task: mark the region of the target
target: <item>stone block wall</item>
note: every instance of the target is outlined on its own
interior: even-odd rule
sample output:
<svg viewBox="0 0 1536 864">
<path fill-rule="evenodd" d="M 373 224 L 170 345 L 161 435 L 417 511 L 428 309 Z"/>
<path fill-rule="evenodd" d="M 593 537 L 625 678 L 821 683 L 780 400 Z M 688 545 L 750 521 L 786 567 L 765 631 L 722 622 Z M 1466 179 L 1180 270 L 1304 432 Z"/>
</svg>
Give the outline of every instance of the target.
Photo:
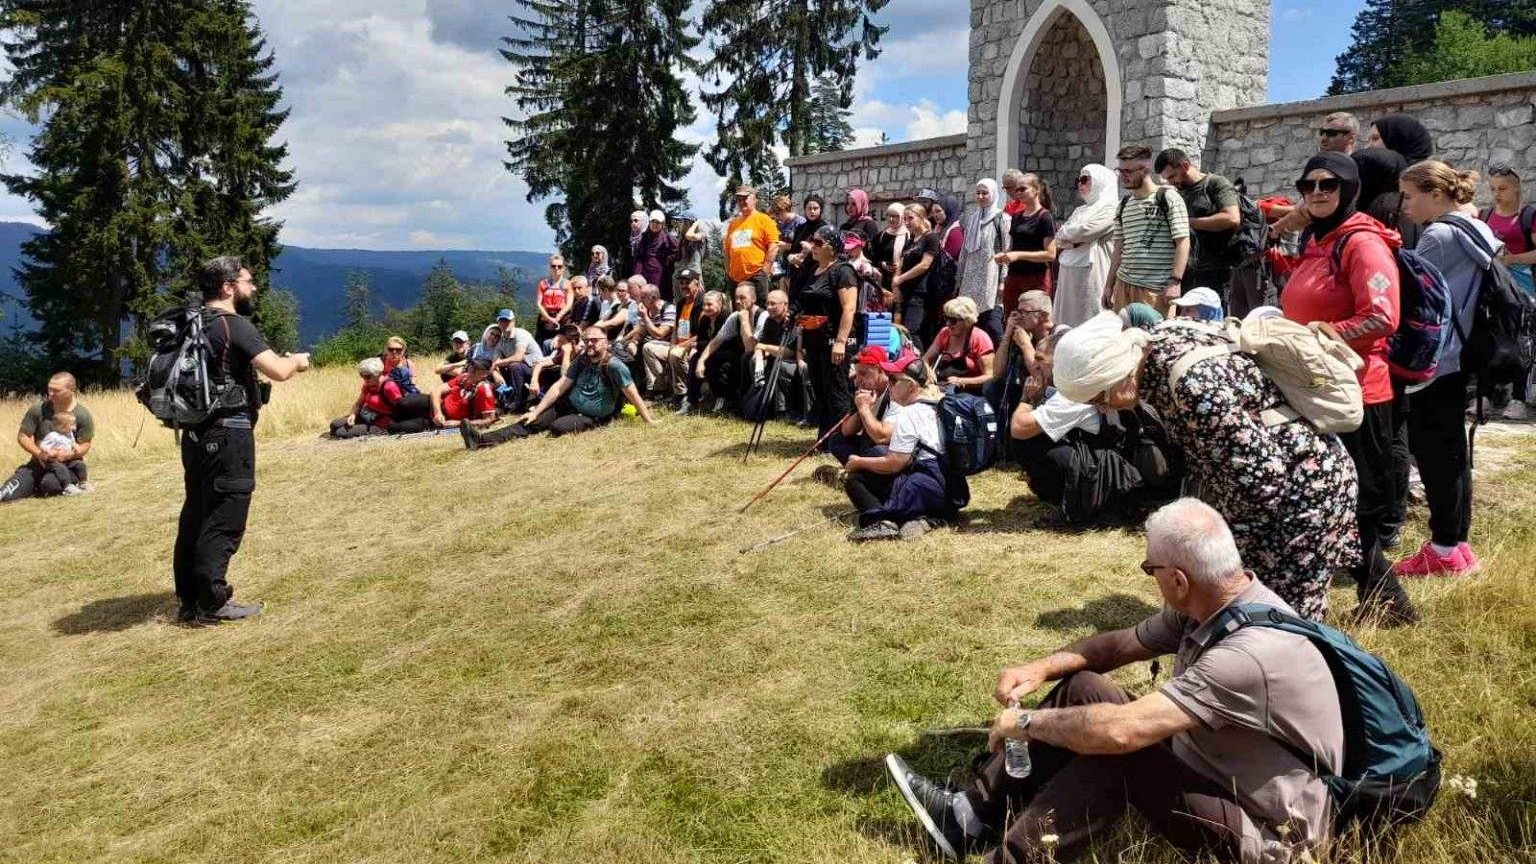
<svg viewBox="0 0 1536 864">
<path fill-rule="evenodd" d="M 1019 161 L 1041 176 L 1062 206 L 1072 193 L 1074 182 L 1083 164 L 1103 160 L 1106 146 L 1106 98 L 1103 66 L 1090 35 L 1076 17 L 1069 14 L 1058 17 L 1045 37 L 1050 50 L 1041 50 L 1034 59 L 1025 82 L 1026 101 L 1022 108 L 1024 122 L 1020 124 L 1019 152 L 1027 156 Z"/>
<path fill-rule="evenodd" d="M 961 134 L 910 142 L 785 159 L 797 203 L 810 193 L 820 193 L 840 222 L 845 216 L 842 203 L 846 189 L 863 188 L 870 195 L 872 213 L 878 221 L 884 208 L 894 201 L 910 201 L 921 187 L 954 192 L 964 205 L 971 181 L 965 180 L 962 171 L 965 156 L 966 138 Z"/>
<path fill-rule="evenodd" d="M 1361 122 L 1360 142 L 1364 143 L 1372 119 L 1397 111 L 1415 116 L 1435 135 L 1436 157 L 1457 167 L 1484 172 L 1490 162 L 1506 162 L 1521 172 L 1527 199 L 1536 198 L 1536 71 L 1392 89 L 1315 100 L 1219 112 L 1212 115 L 1210 138 L 1204 153 L 1203 167 L 1232 178 L 1243 178 L 1252 194 L 1294 193 L 1293 185 L 1303 164 L 1317 149 L 1316 130 L 1322 118 L 1333 111 L 1351 111 Z M 1479 202 L 1488 202 L 1487 184 L 1480 184 Z"/>
</svg>

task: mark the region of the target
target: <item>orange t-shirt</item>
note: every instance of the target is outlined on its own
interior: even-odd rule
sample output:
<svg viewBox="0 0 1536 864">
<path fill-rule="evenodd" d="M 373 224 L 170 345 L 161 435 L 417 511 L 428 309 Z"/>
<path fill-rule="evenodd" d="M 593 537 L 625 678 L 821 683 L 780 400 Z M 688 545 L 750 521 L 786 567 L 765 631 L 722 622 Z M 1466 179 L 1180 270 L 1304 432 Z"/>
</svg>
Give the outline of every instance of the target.
<svg viewBox="0 0 1536 864">
<path fill-rule="evenodd" d="M 727 276 L 734 283 L 748 280 L 764 268 L 769 249 L 779 240 L 778 226 L 771 217 L 759 211 L 754 211 L 745 217 L 739 216 L 729 222 L 724 237 Z"/>
</svg>

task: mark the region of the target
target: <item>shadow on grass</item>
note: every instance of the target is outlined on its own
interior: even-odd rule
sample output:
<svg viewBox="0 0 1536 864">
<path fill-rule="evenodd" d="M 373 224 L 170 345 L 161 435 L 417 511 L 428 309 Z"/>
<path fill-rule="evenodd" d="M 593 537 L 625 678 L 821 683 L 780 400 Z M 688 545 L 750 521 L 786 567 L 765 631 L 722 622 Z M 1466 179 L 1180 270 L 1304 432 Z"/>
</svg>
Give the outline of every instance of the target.
<svg viewBox="0 0 1536 864">
<path fill-rule="evenodd" d="M 176 610 L 176 597 L 170 593 L 151 593 L 97 600 L 87 603 L 77 611 L 55 620 L 51 626 L 54 631 L 63 635 L 82 635 L 91 633 L 118 632 L 154 619 L 159 616 L 173 616 Z"/>
<path fill-rule="evenodd" d="M 1080 607 L 1070 607 L 1042 613 L 1036 618 L 1035 626 L 1060 631 L 1070 631 L 1089 626 L 1097 633 L 1131 626 L 1159 611 L 1156 607 L 1137 597 L 1122 593 L 1118 593 L 1092 600 Z"/>
<path fill-rule="evenodd" d="M 895 751 L 914 771 L 937 781 L 947 780 L 958 786 L 968 783 L 973 777 L 972 761 L 986 746 L 986 735 L 963 729 L 951 734 L 923 733 L 912 743 Z M 851 796 L 870 797 L 889 786 L 894 788 L 884 762 L 884 753 L 839 762 L 824 769 L 821 776 L 821 784 L 829 790 Z M 887 844 L 926 851 L 931 860 L 939 860 L 936 851 L 915 819 L 891 819 L 860 816 L 854 826 L 864 835 Z"/>
<path fill-rule="evenodd" d="M 754 462 L 765 459 L 792 459 L 801 456 L 816 440 L 812 429 L 811 436 L 802 441 L 777 439 L 764 440 L 754 450 L 749 462 Z M 740 461 L 747 452 L 748 445 L 747 438 L 751 428 L 744 426 L 739 441 L 715 450 L 709 455 L 714 458 L 728 458 Z"/>
</svg>

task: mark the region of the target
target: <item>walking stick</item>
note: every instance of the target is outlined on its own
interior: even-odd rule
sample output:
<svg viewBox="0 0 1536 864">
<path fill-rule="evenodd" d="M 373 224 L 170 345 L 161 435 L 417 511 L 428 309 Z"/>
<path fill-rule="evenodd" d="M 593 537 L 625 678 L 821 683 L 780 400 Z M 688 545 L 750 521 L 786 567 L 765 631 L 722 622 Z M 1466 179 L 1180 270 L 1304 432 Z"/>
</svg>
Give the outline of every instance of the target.
<svg viewBox="0 0 1536 864">
<path fill-rule="evenodd" d="M 797 347 L 800 333 L 799 326 L 793 326 L 788 332 L 780 346 L 780 351 L 767 378 L 759 418 L 754 424 L 743 459 L 744 465 L 755 450 L 759 450 L 765 433 L 766 424 L 772 412 L 780 378 L 785 371 L 781 364 L 788 362 L 798 362 L 798 347 L 794 348 L 794 360 L 790 361 L 792 345 Z"/>
<path fill-rule="evenodd" d="M 737 513 L 744 513 L 754 504 L 765 497 L 797 467 L 814 453 L 841 425 L 845 421 L 852 416 L 853 412 L 848 412 L 839 420 L 777 478 L 756 496 L 739 509 Z"/>
<path fill-rule="evenodd" d="M 131 449 L 136 449 L 143 431 L 145 423 L 147 420 L 147 414 L 141 417 L 141 425 L 136 435 Z"/>
<path fill-rule="evenodd" d="M 743 547 L 738 550 L 738 554 L 745 554 L 783 542 L 807 531 L 833 521 L 840 520 L 858 512 L 851 509 L 846 511 L 837 513 L 820 520 L 749 546 Z"/>
</svg>

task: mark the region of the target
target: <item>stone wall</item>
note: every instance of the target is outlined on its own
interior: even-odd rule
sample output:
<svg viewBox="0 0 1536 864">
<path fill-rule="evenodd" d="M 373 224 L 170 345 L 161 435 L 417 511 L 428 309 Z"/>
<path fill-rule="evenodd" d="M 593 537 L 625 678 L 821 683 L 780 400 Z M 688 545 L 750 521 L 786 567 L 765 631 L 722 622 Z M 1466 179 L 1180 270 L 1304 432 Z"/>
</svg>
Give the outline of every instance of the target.
<svg viewBox="0 0 1536 864">
<path fill-rule="evenodd" d="M 1065 204 L 1064 196 L 1069 196 L 1082 165 L 1102 160 L 1106 149 L 1106 117 L 1107 107 L 1103 66 L 1090 36 L 1077 17 L 1066 13 L 1058 17 L 1045 36 L 1046 49 L 1036 53 L 1025 83 L 1026 100 L 1022 108 L 1025 120 L 1020 125 L 1019 153 L 1028 154 L 1022 161 L 1048 184 L 1056 199 Z"/>
<path fill-rule="evenodd" d="M 1478 78 L 1219 112 L 1211 117 L 1211 135 L 1202 160 L 1206 170 L 1244 179 L 1251 194 L 1291 193 L 1301 167 L 1317 148 L 1316 128 L 1323 117 L 1335 111 L 1350 111 L 1361 121 L 1360 143 L 1364 143 L 1371 119 L 1399 111 L 1417 117 L 1436 137 L 1436 157 L 1456 166 L 1484 172 L 1489 162 L 1506 162 L 1522 172 L 1527 200 L 1536 196 L 1536 131 L 1536 71 Z M 1486 202 L 1488 195 L 1486 184 L 1480 184 L 1479 202 Z"/>
<path fill-rule="evenodd" d="M 862 187 L 871 197 L 871 212 L 878 221 L 884 208 L 894 201 L 909 201 L 922 187 L 954 192 L 964 204 L 969 183 L 962 176 L 966 139 L 962 134 L 910 142 L 785 159 L 797 204 L 812 192 L 821 194 L 840 221 L 845 215 L 841 204 L 847 189 Z"/>
</svg>

